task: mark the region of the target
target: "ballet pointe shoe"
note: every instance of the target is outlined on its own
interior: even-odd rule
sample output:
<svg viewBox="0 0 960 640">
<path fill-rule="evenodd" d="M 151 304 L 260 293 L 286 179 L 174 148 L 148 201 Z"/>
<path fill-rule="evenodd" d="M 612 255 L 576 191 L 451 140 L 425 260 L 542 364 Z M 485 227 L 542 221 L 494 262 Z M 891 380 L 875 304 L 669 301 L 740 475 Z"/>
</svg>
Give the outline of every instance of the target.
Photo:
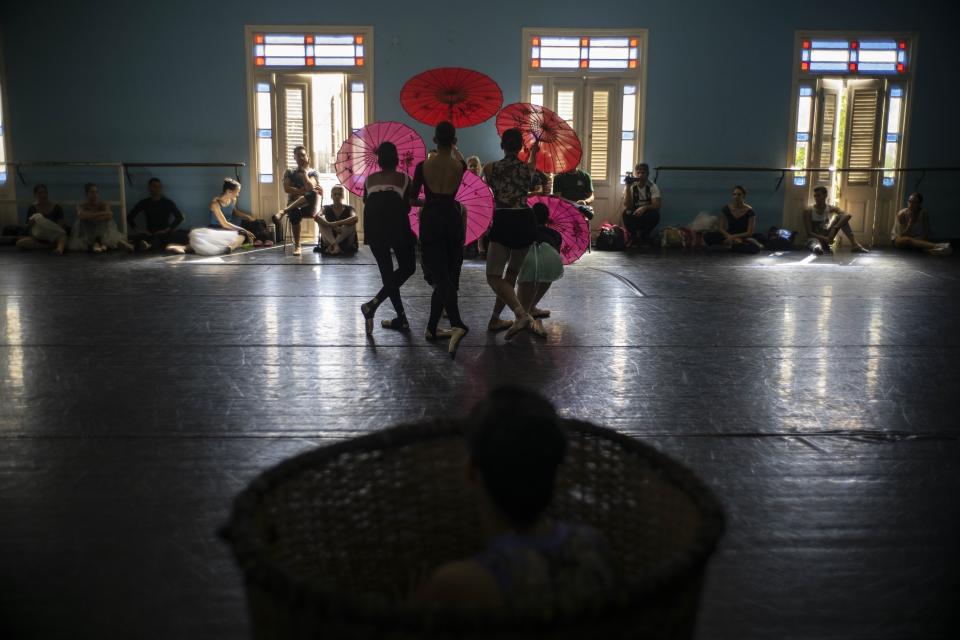
<svg viewBox="0 0 960 640">
<path fill-rule="evenodd" d="M 453 359 L 456 355 L 458 346 L 463 337 L 468 333 L 468 329 L 464 327 L 454 327 L 449 331 L 450 335 L 448 347 L 448 352 Z"/>
<path fill-rule="evenodd" d="M 504 336 L 505 340 L 509 341 L 519 333 L 530 326 L 532 322 L 532 318 L 529 314 L 521 315 L 506 332 Z"/>
<path fill-rule="evenodd" d="M 425 339 L 429 341 L 434 341 L 438 339 L 445 338 L 449 338 L 452 336 L 452 332 L 448 330 L 438 329 L 432 333 L 428 327 L 425 331 Z"/>
<path fill-rule="evenodd" d="M 377 308 L 377 304 L 372 300 L 361 305 L 360 309 L 365 321 L 365 330 L 367 335 L 372 335 L 374 327 L 374 318 Z"/>
</svg>

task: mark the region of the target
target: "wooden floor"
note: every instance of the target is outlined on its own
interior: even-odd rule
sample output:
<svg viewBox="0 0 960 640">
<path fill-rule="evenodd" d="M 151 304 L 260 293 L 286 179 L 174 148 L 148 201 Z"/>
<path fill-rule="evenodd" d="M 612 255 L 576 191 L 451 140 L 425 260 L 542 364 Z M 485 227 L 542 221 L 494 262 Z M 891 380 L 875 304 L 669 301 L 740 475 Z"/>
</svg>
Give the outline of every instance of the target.
<svg viewBox="0 0 960 640">
<path fill-rule="evenodd" d="M 546 341 L 525 333 L 509 344 L 484 330 L 493 298 L 484 281 L 482 263 L 466 261 L 461 287 L 463 316 L 471 329 L 454 361 L 423 337 L 429 291 L 419 271 L 403 291 L 414 330 L 405 335 L 378 329 L 373 340 L 365 338 L 358 306 L 379 288 L 378 272 L 366 251 L 349 258 L 292 257 L 275 248 L 216 258 L 22 254 L 0 249 L 0 637 L 235 638 L 247 635 L 241 578 L 225 545 L 215 537 L 234 496 L 258 471 L 305 449 L 394 423 L 462 411 L 498 382 L 518 382 L 541 389 L 566 413 L 633 433 L 688 465 L 723 499 L 728 515 L 728 531 L 711 565 L 701 610 L 698 638 L 946 638 L 958 625 L 960 509 L 960 260 L 877 251 L 868 256 L 686 255 L 679 253 L 590 254 L 568 271 L 543 302 L 553 313 Z"/>
</svg>

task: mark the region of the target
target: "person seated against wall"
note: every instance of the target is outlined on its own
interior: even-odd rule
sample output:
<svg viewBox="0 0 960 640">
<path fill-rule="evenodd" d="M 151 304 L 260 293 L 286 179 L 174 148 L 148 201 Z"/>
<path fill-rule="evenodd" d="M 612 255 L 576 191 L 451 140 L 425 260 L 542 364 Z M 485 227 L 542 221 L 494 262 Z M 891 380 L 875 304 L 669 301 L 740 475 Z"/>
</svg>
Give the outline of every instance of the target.
<svg viewBox="0 0 960 640">
<path fill-rule="evenodd" d="M 46 184 L 36 184 L 33 189 L 35 201 L 27 210 L 27 236 L 19 239 L 16 243 L 17 248 L 23 250 L 52 249 L 53 253 L 60 255 L 64 253 L 67 243 L 69 232 L 62 207 L 49 199 L 49 194 Z"/>
<path fill-rule="evenodd" d="M 575 167 L 569 171 L 554 176 L 552 193 L 574 203 L 587 221 L 592 220 L 594 216 L 594 211 L 591 205 L 595 196 L 591 176 L 578 167 Z"/>
<path fill-rule="evenodd" d="M 164 196 L 162 182 L 154 176 L 148 182 L 149 197 L 140 200 L 130 211 L 127 217 L 129 231 L 128 238 L 138 249 L 146 251 L 152 249 L 164 250 L 171 242 L 183 243 L 186 234 L 179 229 L 185 218 L 172 200 Z M 137 218 L 142 212 L 146 217 L 146 228 L 142 230 L 137 229 Z"/>
<path fill-rule="evenodd" d="M 465 423 L 468 454 L 465 477 L 476 493 L 488 546 L 474 557 L 449 562 L 438 567 L 428 581 L 413 594 L 413 601 L 425 604 L 498 610 L 539 611 L 559 613 L 605 597 L 617 586 L 609 547 L 599 532 L 579 523 L 552 521 L 545 513 L 553 497 L 558 467 L 563 463 L 567 444 L 565 432 L 552 404 L 535 392 L 515 387 L 500 387 L 473 408 Z"/>
<path fill-rule="evenodd" d="M 330 189 L 333 204 L 323 206 L 322 214 L 315 218 L 321 237 L 321 244 L 315 251 L 324 252 L 330 255 L 337 255 L 344 252 L 355 253 L 358 249 L 357 232 L 358 216 L 353 206 L 344 204 L 345 190 L 342 185 L 336 185 Z"/>
<path fill-rule="evenodd" d="M 323 195 L 323 189 L 320 183 L 320 175 L 318 171 L 310 166 L 310 159 L 309 154 L 305 146 L 299 145 L 294 148 L 294 157 L 298 168 L 286 170 L 283 176 L 283 188 L 288 197 L 287 207 L 274 215 L 272 219 L 278 230 L 281 226 L 283 217 L 288 215 L 293 235 L 293 255 L 301 255 L 300 241 L 301 233 L 300 222 L 306 217 L 316 219 L 318 214 Z"/>
<path fill-rule="evenodd" d="M 189 241 L 187 245 L 179 245 L 171 244 L 166 247 L 169 252 L 182 254 L 188 252 L 194 252 L 200 255 L 212 256 L 230 253 L 241 247 L 245 239 L 252 243 L 255 239 L 253 233 L 229 221 L 237 206 L 238 197 L 242 187 L 238 181 L 232 178 L 225 178 L 222 187 L 221 194 L 213 198 L 209 206 L 209 223 L 207 227 L 192 229 L 189 234 Z"/>
<path fill-rule="evenodd" d="M 649 243 L 651 235 L 660 221 L 660 211 L 662 204 L 661 192 L 656 184 L 649 179 L 649 165 L 645 163 L 638 163 L 635 167 L 633 176 L 627 176 L 622 201 L 622 224 L 630 234 L 632 243 L 642 246 Z"/>
<path fill-rule="evenodd" d="M 849 223 L 851 216 L 835 206 L 827 204 L 827 188 L 823 186 L 816 186 L 813 193 L 815 204 L 803 210 L 803 216 L 804 228 L 808 237 L 807 246 L 812 253 L 819 255 L 831 251 L 831 246 L 838 233 L 842 232 L 849 240 L 852 246 L 851 251 L 855 253 L 868 253 L 868 250 L 857 241 Z"/>
<path fill-rule="evenodd" d="M 724 206 L 719 217 L 719 230 L 706 232 L 703 237 L 705 245 L 713 247 L 727 247 L 736 252 L 743 253 L 757 253 L 762 247 L 762 234 L 755 233 L 757 217 L 754 209 L 744 201 L 747 192 L 744 187 L 738 185 L 734 187 L 730 203 Z"/>
<path fill-rule="evenodd" d="M 126 241 L 116 225 L 113 212 L 109 204 L 100 199 L 100 188 L 94 183 L 86 183 L 84 187 L 86 200 L 77 207 L 78 223 L 74 226 L 69 243 L 69 249 L 79 251 L 91 251 L 95 253 L 102 253 L 109 249 L 122 248 L 129 252 L 134 250 L 133 245 Z"/>
<path fill-rule="evenodd" d="M 893 230 L 891 235 L 894 246 L 901 249 L 912 249 L 924 251 L 932 255 L 950 255 L 953 251 L 950 243 L 934 243 L 929 240 L 931 234 L 928 213 L 922 205 L 923 197 L 921 193 L 915 192 L 908 197 L 908 206 L 897 213 Z"/>
</svg>

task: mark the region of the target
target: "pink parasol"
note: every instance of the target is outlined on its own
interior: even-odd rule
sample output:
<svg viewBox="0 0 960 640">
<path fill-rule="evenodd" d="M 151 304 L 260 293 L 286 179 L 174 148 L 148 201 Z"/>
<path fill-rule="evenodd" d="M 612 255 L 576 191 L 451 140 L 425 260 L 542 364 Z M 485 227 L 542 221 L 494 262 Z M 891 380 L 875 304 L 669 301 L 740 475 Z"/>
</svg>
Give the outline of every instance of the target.
<svg viewBox="0 0 960 640">
<path fill-rule="evenodd" d="M 525 162 L 529 150 L 535 142 L 539 142 L 540 148 L 535 168 L 546 173 L 562 173 L 577 167 L 581 158 L 581 143 L 575 131 L 557 114 L 548 108 L 528 103 L 513 103 L 503 108 L 496 118 L 496 129 L 501 136 L 506 129 L 519 128 L 523 135 L 523 148 L 518 156 Z"/>
<path fill-rule="evenodd" d="M 390 142 L 396 145 L 400 162 L 397 169 L 412 176 L 417 164 L 426 158 L 426 150 L 423 140 L 413 129 L 399 122 L 384 121 L 372 123 L 352 133 L 341 146 L 336 157 L 335 168 L 338 179 L 350 192 L 362 197 L 366 177 L 380 170 L 377 160 L 377 149 L 383 142 Z"/>
<path fill-rule="evenodd" d="M 563 239 L 560 252 L 563 263 L 568 265 L 574 262 L 582 256 L 588 248 L 590 240 L 589 225 L 575 204 L 558 196 L 548 195 L 537 195 L 528 197 L 528 202 L 531 207 L 538 202 L 546 205 L 549 211 L 548 227 L 553 229 L 560 233 Z"/>
<path fill-rule="evenodd" d="M 494 209 L 494 202 L 493 195 L 490 189 L 482 179 L 469 171 L 465 171 L 455 199 L 467 209 L 467 223 L 465 245 L 469 244 L 477 239 L 486 232 L 491 222 Z M 415 235 L 419 236 L 419 207 L 412 207 L 410 213 L 410 224 Z M 422 189 L 418 198 L 424 198 Z"/>
</svg>

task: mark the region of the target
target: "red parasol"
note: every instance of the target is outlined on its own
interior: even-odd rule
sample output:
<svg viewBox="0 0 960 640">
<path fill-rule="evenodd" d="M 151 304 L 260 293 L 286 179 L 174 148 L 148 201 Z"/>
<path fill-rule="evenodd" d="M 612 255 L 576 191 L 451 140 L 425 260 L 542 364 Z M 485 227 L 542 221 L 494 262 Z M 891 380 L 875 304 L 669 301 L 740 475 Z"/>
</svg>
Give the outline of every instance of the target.
<svg viewBox="0 0 960 640">
<path fill-rule="evenodd" d="M 589 227 L 587 222 L 575 204 L 558 196 L 548 195 L 538 195 L 528 197 L 528 202 L 531 207 L 538 202 L 547 205 L 549 212 L 548 227 L 553 229 L 560 233 L 563 239 L 560 252 L 563 263 L 568 265 L 574 262 L 582 256 L 589 246 L 590 238 Z"/>
<path fill-rule="evenodd" d="M 401 104 L 408 114 L 420 122 L 433 126 L 442 121 L 450 121 L 456 128 L 472 126 L 484 122 L 496 114 L 503 102 L 503 95 L 497 84 L 489 76 L 473 70 L 455 67 L 444 67 L 425 71 L 409 79 L 403 87 L 400 94 Z"/>
<path fill-rule="evenodd" d="M 400 163 L 396 169 L 412 176 L 417 164 L 426 158 L 426 150 L 423 140 L 413 129 L 399 122 L 385 121 L 372 123 L 352 133 L 341 146 L 336 157 L 335 168 L 338 179 L 350 192 L 362 197 L 367 176 L 380 170 L 377 160 L 377 148 L 384 142 L 392 142 L 397 148 Z"/>
<path fill-rule="evenodd" d="M 575 131 L 557 114 L 548 108 L 528 103 L 514 103 L 505 107 L 497 116 L 496 127 L 499 134 L 511 128 L 518 128 L 523 132 L 524 148 L 520 154 L 520 160 L 526 160 L 529 148 L 539 140 L 540 150 L 535 168 L 546 173 L 562 173 L 577 167 L 581 158 L 581 143 Z"/>
<path fill-rule="evenodd" d="M 465 245 L 477 240 L 489 227 L 493 216 L 494 208 L 494 202 L 493 195 L 490 189 L 482 179 L 469 171 L 465 171 L 459 188 L 455 197 L 467 210 L 467 223 Z M 410 224 L 415 235 L 419 236 L 419 207 L 412 207 L 410 213 Z M 422 189 L 418 197 L 423 198 Z"/>
</svg>

